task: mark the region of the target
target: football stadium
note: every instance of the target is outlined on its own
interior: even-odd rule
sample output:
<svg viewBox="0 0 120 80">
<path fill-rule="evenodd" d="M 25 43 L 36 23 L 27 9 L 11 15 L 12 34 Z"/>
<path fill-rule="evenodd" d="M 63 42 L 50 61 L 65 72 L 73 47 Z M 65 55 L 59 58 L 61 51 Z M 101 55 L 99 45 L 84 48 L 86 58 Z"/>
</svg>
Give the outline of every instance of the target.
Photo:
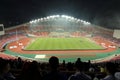
<svg viewBox="0 0 120 80">
<path fill-rule="evenodd" d="M 120 0 L 0 0 L 0 80 L 120 80 Z"/>
<path fill-rule="evenodd" d="M 116 29 L 117 30 L 107 29 L 109 28 L 104 28 L 100 26 L 94 25 L 88 22 L 71 16 L 63 15 L 53 15 L 51 16 L 43 17 L 41 18 L 30 21 L 30 22 L 15 26 L 8 28 L 4 28 L 4 27 L 1 23 L 0 28 L 0 45 L 1 57 L 9 59 L 14 59 L 18 57 L 21 57 L 22 59 L 29 60 L 36 60 L 42 62 L 47 62 L 50 57 L 53 56 L 57 56 L 62 63 L 64 59 L 67 62 L 72 61 L 70 62 L 74 62 L 76 59 L 77 58 L 81 58 L 82 61 L 89 61 L 89 60 L 94 63 L 107 61 L 116 60 L 119 58 L 120 51 L 119 46 L 120 48 L 119 42 L 119 38 L 120 38 L 119 34 L 120 31 Z"/>
</svg>

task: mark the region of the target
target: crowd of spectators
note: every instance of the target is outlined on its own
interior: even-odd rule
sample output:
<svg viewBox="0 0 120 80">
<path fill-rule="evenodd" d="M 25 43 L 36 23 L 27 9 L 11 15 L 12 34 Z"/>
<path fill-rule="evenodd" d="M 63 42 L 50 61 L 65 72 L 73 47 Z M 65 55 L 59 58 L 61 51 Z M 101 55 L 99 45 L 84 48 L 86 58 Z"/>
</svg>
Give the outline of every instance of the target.
<svg viewBox="0 0 120 80">
<path fill-rule="evenodd" d="M 8 43 L 13 42 L 11 41 L 15 41 L 22 38 L 23 38 L 27 37 L 22 34 L 17 34 L 17 36 L 16 38 L 16 34 L 10 34 L 8 35 L 0 36 L 0 51 L 2 51 L 4 46 Z"/>
<path fill-rule="evenodd" d="M 48 62 L 40 62 L 32 60 L 24 60 L 19 57 L 15 60 L 8 60 L 0 58 L 0 80 L 120 80 L 120 76 L 119 65 L 118 63 L 113 63 L 109 62 L 105 63 L 94 63 L 94 64 L 89 61 L 88 62 L 84 62 L 79 58 L 78 57 L 74 63 L 70 62 L 66 63 L 64 60 L 63 63 L 59 63 L 59 58 L 52 56 L 49 60 Z"/>
</svg>

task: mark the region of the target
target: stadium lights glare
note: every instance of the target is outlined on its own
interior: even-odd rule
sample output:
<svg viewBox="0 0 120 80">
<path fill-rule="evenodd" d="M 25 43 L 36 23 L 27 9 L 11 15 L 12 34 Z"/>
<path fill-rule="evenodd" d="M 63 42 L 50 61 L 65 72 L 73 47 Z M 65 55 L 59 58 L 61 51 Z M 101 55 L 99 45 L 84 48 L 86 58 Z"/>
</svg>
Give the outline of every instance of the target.
<svg viewBox="0 0 120 80">
<path fill-rule="evenodd" d="M 88 21 L 87 24 L 90 24 Z"/>
<path fill-rule="evenodd" d="M 49 15 L 47 18 L 48 19 L 50 19 Z"/>
<path fill-rule="evenodd" d="M 74 20 L 74 17 L 71 17 L 72 20 Z"/>
<path fill-rule="evenodd" d="M 91 23 L 84 21 L 85 26 L 86 25 L 89 25 Z"/>
<path fill-rule="evenodd" d="M 51 18 L 59 17 L 59 15 L 51 15 L 53 16 L 48 16 Z"/>
<path fill-rule="evenodd" d="M 53 18 L 56 16 L 53 16 L 55 15 L 51 16 Z"/>
<path fill-rule="evenodd" d="M 80 22 L 80 19 L 78 19 L 77 22 Z"/>
<path fill-rule="evenodd" d="M 37 20 L 33 20 L 29 22 L 32 23 L 30 24 L 35 23 L 37 22 Z"/>
<path fill-rule="evenodd" d="M 65 17 L 65 15 L 61 15 L 61 17 Z"/>
<path fill-rule="evenodd" d="M 77 18 L 74 18 L 75 21 L 77 21 Z"/>
<path fill-rule="evenodd" d="M 48 16 L 43 18 L 33 20 L 29 22 L 30 24 L 40 22 L 46 21 L 51 19 L 64 18 L 69 21 L 74 21 L 78 23 L 79 22 L 83 23 L 84 24 L 90 24 L 90 23 L 80 19 L 75 18 L 70 16 L 64 15 L 50 15 L 52 16 Z"/>
<path fill-rule="evenodd" d="M 33 21 L 36 23 L 37 21 L 38 20 Z"/>
<path fill-rule="evenodd" d="M 61 15 L 62 18 L 70 19 L 74 20 L 74 17 L 69 16 L 65 15 Z"/>
<path fill-rule="evenodd" d="M 60 15 L 56 15 L 56 17 L 60 17 Z"/>
<path fill-rule="evenodd" d="M 46 20 L 48 18 L 45 17 L 42 19 Z"/>
<path fill-rule="evenodd" d="M 31 25 L 33 22 L 34 21 L 30 21 Z"/>
<path fill-rule="evenodd" d="M 71 19 L 71 17 L 70 16 L 66 16 L 67 20 L 68 18 Z"/>
<path fill-rule="evenodd" d="M 39 19 L 42 21 L 43 21 L 43 18 Z"/>
<path fill-rule="evenodd" d="M 81 22 L 84 22 L 82 19 Z"/>
<path fill-rule="evenodd" d="M 40 21 L 40 19 L 37 20 Z"/>
</svg>

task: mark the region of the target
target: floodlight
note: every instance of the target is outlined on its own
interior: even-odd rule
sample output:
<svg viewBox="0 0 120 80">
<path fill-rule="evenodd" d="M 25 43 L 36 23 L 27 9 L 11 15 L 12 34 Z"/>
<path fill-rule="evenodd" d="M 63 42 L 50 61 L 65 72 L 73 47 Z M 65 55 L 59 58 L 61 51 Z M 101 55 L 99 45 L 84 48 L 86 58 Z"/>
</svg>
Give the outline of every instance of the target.
<svg viewBox="0 0 120 80">
<path fill-rule="evenodd" d="M 90 24 L 90 22 L 87 22 L 87 24 Z"/>
<path fill-rule="evenodd" d="M 68 17 L 70 16 L 65 16 L 66 19 L 70 18 Z"/>
<path fill-rule="evenodd" d="M 35 23 L 38 21 L 35 19 L 34 22 Z"/>
<path fill-rule="evenodd" d="M 48 18 L 44 17 L 43 20 L 46 20 Z"/>
<path fill-rule="evenodd" d="M 80 22 L 80 19 L 77 19 L 78 22 Z"/>
<path fill-rule="evenodd" d="M 86 21 L 82 21 L 85 23 L 86 23 Z"/>
<path fill-rule="evenodd" d="M 40 21 L 40 19 L 37 20 Z"/>
<path fill-rule="evenodd" d="M 55 18 L 55 15 L 50 16 L 53 18 Z"/>
<path fill-rule="evenodd" d="M 71 17 L 72 20 L 74 20 L 74 17 Z"/>
<path fill-rule="evenodd" d="M 84 21 L 85 26 L 86 25 L 89 25 L 91 23 Z"/>
<path fill-rule="evenodd" d="M 56 15 L 56 17 L 60 17 L 60 15 Z"/>
<path fill-rule="evenodd" d="M 42 21 L 43 21 L 43 18 L 39 19 Z"/>
<path fill-rule="evenodd" d="M 50 19 L 49 15 L 47 18 L 48 19 Z"/>
<path fill-rule="evenodd" d="M 74 18 L 75 21 L 77 21 L 77 18 Z"/>
<path fill-rule="evenodd" d="M 81 22 L 84 22 L 82 19 Z"/>
<path fill-rule="evenodd" d="M 31 25 L 33 22 L 34 21 L 30 21 Z"/>
<path fill-rule="evenodd" d="M 61 15 L 61 17 L 64 17 L 64 15 Z"/>
</svg>

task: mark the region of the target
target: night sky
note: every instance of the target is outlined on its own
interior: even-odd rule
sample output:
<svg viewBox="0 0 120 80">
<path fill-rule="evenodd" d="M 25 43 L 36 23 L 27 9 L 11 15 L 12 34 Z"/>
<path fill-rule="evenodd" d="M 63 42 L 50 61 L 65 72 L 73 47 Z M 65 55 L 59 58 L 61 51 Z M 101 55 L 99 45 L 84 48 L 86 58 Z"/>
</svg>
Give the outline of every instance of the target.
<svg viewBox="0 0 120 80">
<path fill-rule="evenodd" d="M 91 24 L 96 24 L 104 27 L 111 28 L 119 28 L 120 30 L 120 0 L 0 0 L 0 24 L 4 24 L 6 28 L 8 27 L 17 25 L 28 22 L 31 20 L 36 19 L 43 17 L 45 17 L 51 15 L 57 15 L 55 14 L 63 15 L 61 14 L 72 16 L 76 18 L 77 18 L 93 23 Z"/>
</svg>

